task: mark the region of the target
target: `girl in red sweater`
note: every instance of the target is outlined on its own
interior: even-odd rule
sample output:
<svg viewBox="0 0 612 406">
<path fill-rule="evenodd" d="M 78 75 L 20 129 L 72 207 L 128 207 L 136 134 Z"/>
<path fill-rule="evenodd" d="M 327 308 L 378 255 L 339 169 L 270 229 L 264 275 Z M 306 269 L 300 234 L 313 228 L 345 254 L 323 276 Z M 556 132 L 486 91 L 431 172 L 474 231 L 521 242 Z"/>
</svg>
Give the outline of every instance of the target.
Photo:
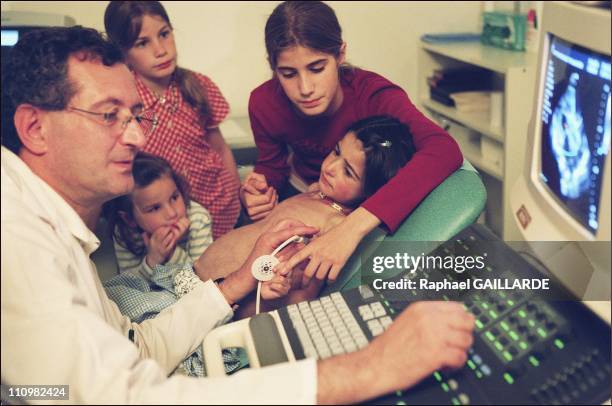
<svg viewBox="0 0 612 406">
<path fill-rule="evenodd" d="M 397 118 L 410 128 L 417 151 L 412 160 L 401 169 L 396 176 L 343 220 L 291 258 L 289 268 L 310 257 L 304 273 L 305 282 L 312 278 L 334 280 L 363 237 L 381 223 L 392 233 L 426 195 L 462 164 L 462 155 L 455 141 L 444 131 L 418 111 L 403 90 L 378 74 L 346 65 L 346 44 L 342 39 L 340 26 L 333 10 L 321 1 L 287 1 L 278 5 L 268 19 L 265 28 L 265 39 L 269 62 L 274 74 L 273 78 L 252 91 L 249 103 L 250 120 L 258 150 L 258 158 L 254 171 L 244 180 L 240 194 L 242 202 L 252 220 L 264 219 L 276 205 L 278 196 L 289 196 L 297 190 L 302 191 L 317 179 L 322 162 L 342 137 L 349 124 L 366 117 L 376 115 L 389 115 Z"/>
</svg>

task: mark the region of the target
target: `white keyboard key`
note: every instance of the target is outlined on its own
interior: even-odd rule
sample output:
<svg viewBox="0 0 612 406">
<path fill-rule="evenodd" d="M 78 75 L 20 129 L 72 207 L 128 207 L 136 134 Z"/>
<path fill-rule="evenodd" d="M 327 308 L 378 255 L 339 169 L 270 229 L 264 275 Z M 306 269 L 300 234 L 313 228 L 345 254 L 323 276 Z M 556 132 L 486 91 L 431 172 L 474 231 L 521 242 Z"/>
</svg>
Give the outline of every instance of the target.
<svg viewBox="0 0 612 406">
<path fill-rule="evenodd" d="M 373 336 L 376 336 L 380 334 L 384 331 L 384 329 L 380 322 L 376 319 L 372 320 L 369 320 L 367 324 L 369 329 Z"/>
<path fill-rule="evenodd" d="M 374 328 L 373 328 L 370 330 L 372 334 L 374 337 L 379 335 L 384 332 L 384 330 L 382 326 Z"/>
<path fill-rule="evenodd" d="M 325 359 L 331 357 L 331 351 L 328 349 L 327 349 L 320 351 L 319 354 L 320 359 Z"/>
<path fill-rule="evenodd" d="M 373 303 L 370 305 L 375 317 L 381 317 L 386 315 L 387 314 L 385 309 L 381 303 L 379 302 L 375 302 L 377 303 Z"/>
<path fill-rule="evenodd" d="M 318 358 L 318 354 L 315 348 L 313 347 L 309 347 L 306 349 L 304 349 L 304 354 L 306 358 Z"/>
<path fill-rule="evenodd" d="M 333 328 L 329 327 L 325 327 L 327 328 L 322 328 L 323 335 L 329 340 L 330 337 L 336 337 L 336 333 Z"/>
<path fill-rule="evenodd" d="M 392 324 L 393 320 L 388 316 L 386 316 L 379 319 L 380 323 L 381 323 L 385 330 Z"/>
<path fill-rule="evenodd" d="M 364 336 L 360 336 L 362 337 L 357 337 L 355 340 L 356 343 L 358 348 L 361 349 L 367 346 L 368 345 L 368 341 L 366 337 Z"/>
<path fill-rule="evenodd" d="M 375 317 L 369 305 L 363 305 L 358 308 L 359 313 L 364 321 L 367 321 Z"/>
<path fill-rule="evenodd" d="M 344 347 L 347 353 L 353 352 L 357 350 L 357 347 L 355 343 L 353 342 L 351 342 L 346 344 L 345 343 Z"/>
<path fill-rule="evenodd" d="M 349 336 L 345 336 L 340 338 L 341 343 L 346 347 L 348 345 L 355 342 L 354 341 L 353 338 Z"/>
<path fill-rule="evenodd" d="M 339 343 L 331 346 L 330 347 L 333 355 L 337 355 L 344 354 L 345 352 L 344 347 L 338 342 Z"/>
<path fill-rule="evenodd" d="M 363 299 L 366 300 L 374 296 L 374 295 L 370 288 L 366 285 L 360 285 L 358 289 Z"/>
</svg>

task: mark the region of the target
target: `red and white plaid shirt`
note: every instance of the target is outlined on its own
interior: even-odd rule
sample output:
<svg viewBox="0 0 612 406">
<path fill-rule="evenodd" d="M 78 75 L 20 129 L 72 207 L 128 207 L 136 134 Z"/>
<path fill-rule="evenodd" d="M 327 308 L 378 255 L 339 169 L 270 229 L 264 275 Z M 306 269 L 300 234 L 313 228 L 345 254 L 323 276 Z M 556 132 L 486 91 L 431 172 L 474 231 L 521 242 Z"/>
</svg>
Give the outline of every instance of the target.
<svg viewBox="0 0 612 406">
<path fill-rule="evenodd" d="M 194 73 L 205 91 L 210 108 L 210 114 L 203 127 L 199 115 L 191 105 L 184 100 L 176 83 L 172 82 L 163 96 L 159 98 L 136 76 L 136 84 L 145 109 L 154 111 L 158 121 L 157 127 L 148 137 L 144 150 L 155 155 L 160 156 L 169 161 L 173 169 L 185 177 L 190 187 L 190 197 L 208 210 L 213 219 L 213 238 L 218 238 L 233 228 L 240 212 L 240 203 L 238 195 L 239 184 L 225 168 L 219 154 L 210 147 L 206 136 L 208 130 L 218 128 L 219 123 L 229 114 L 229 105 L 216 85 L 206 76 Z"/>
</svg>

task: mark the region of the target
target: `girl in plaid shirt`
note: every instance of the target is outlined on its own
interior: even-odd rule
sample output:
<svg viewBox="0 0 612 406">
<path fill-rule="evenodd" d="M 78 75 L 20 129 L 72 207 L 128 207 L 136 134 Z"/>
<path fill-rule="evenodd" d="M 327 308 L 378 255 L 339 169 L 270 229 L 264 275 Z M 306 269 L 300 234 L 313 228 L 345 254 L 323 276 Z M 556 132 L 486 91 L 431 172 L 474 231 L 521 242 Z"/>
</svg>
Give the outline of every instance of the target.
<svg viewBox="0 0 612 406">
<path fill-rule="evenodd" d="M 188 180 L 192 199 L 202 204 L 213 217 L 213 237 L 217 238 L 233 228 L 240 212 L 238 193 L 240 184 L 235 161 L 231 152 L 224 140 L 218 126 L 229 112 L 228 104 L 218 88 L 207 76 L 177 67 L 177 55 L 171 22 L 160 1 L 111 1 L 107 7 L 104 18 L 107 34 L 125 53 L 127 62 L 134 73 L 138 90 L 146 109 L 154 111 L 158 120 L 158 125 L 147 141 L 144 150 L 168 160 L 174 169 Z"/>
</svg>

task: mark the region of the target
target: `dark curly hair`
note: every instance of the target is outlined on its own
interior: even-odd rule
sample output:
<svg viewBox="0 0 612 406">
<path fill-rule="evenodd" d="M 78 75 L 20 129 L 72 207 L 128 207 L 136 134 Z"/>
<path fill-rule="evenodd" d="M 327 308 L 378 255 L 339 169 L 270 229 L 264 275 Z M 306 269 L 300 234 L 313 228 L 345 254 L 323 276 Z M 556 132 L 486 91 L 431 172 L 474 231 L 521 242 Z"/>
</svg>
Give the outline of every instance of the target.
<svg viewBox="0 0 612 406">
<path fill-rule="evenodd" d="M 364 193 L 366 197 L 370 196 L 397 174 L 397 173 L 407 162 L 411 160 L 416 150 L 411 132 L 407 125 L 390 116 L 381 115 L 364 118 L 352 124 L 346 132 L 353 132 L 362 143 L 366 159 L 364 174 Z"/>
<path fill-rule="evenodd" d="M 83 59 L 100 59 L 104 65 L 109 66 L 124 62 L 120 49 L 104 38 L 96 30 L 79 26 L 73 27 L 57 27 L 36 29 L 25 34 L 11 50 L 3 66 L 1 83 L 2 87 L 2 124 L 1 141 L 3 145 L 18 154 L 22 144 L 14 125 L 13 118 L 17 107 L 22 104 L 29 104 L 48 111 L 60 111 L 66 108 L 70 100 L 78 90 L 68 76 L 68 58 L 73 55 Z"/>
</svg>

